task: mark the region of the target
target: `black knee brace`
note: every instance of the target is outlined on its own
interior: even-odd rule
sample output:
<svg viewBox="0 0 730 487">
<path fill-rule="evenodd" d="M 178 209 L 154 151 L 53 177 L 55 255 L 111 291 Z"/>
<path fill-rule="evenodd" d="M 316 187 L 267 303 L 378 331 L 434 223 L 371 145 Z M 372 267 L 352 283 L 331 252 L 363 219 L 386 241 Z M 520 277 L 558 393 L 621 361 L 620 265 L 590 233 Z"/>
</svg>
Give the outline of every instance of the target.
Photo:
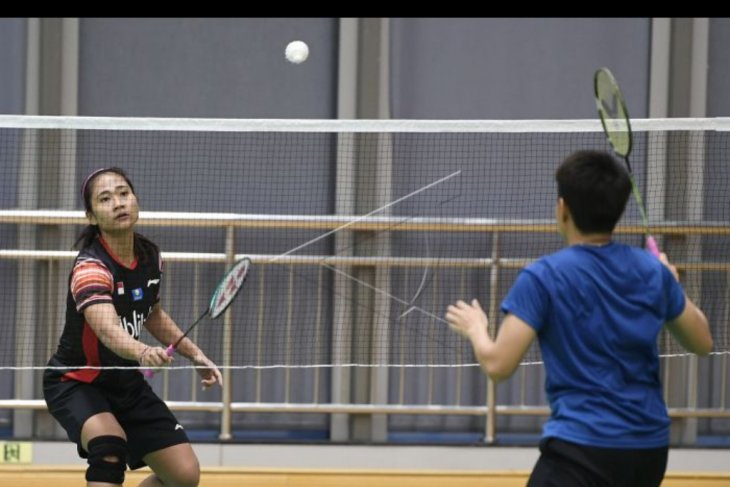
<svg viewBox="0 0 730 487">
<path fill-rule="evenodd" d="M 120 437 L 108 435 L 110 436 L 98 436 L 89 441 L 88 446 L 88 462 L 89 466 L 85 477 L 88 482 L 102 482 L 116 484 L 123 484 L 125 475 L 127 451 L 126 448 L 127 444 L 126 440 Z M 107 459 L 107 458 L 114 458 L 113 462 Z"/>
</svg>

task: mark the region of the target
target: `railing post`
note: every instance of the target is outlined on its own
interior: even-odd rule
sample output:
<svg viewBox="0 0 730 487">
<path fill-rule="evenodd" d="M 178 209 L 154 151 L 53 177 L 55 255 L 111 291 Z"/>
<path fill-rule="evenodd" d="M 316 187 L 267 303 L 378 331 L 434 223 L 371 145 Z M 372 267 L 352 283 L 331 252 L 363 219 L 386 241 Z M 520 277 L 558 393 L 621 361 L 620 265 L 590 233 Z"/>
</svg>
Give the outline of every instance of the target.
<svg viewBox="0 0 730 487">
<path fill-rule="evenodd" d="M 497 296 L 499 277 L 499 259 L 500 253 L 499 249 L 500 241 L 500 236 L 498 230 L 493 233 L 490 278 L 489 315 L 489 331 L 491 337 L 496 337 L 498 315 L 499 317 L 498 309 Z M 485 442 L 489 444 L 494 444 L 496 437 L 496 383 L 487 377 L 487 399 L 486 397 L 487 410 Z"/>
<path fill-rule="evenodd" d="M 219 439 L 224 440 L 228 440 L 232 438 L 231 429 L 231 409 L 232 395 L 231 387 L 232 343 L 233 311 L 231 306 L 224 314 L 222 345 L 223 356 L 222 359 L 222 364 L 224 368 L 222 390 L 221 431 L 220 429 Z M 225 251 L 226 255 L 226 268 L 230 269 L 235 261 L 235 226 L 229 225 L 226 229 Z"/>
</svg>

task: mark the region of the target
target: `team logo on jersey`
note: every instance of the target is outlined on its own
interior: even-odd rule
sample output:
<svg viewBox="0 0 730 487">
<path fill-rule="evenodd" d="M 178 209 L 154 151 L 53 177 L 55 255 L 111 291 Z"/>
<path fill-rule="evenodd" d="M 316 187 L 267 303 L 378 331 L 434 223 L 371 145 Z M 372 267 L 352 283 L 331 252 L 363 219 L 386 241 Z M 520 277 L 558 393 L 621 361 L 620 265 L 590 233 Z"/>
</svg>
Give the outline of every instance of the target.
<svg viewBox="0 0 730 487">
<path fill-rule="evenodd" d="M 133 301 L 138 301 L 142 299 L 143 299 L 143 292 L 142 288 L 137 288 L 132 290 L 132 297 Z"/>
<path fill-rule="evenodd" d="M 141 312 L 132 311 L 131 318 L 129 321 L 126 316 L 119 316 L 119 326 L 123 329 L 131 336 L 138 340 L 141 330 L 147 318 L 152 311 L 152 307 L 150 307 L 146 315 Z"/>
<path fill-rule="evenodd" d="M 116 284 L 117 294 L 120 295 L 124 295 L 125 293 L 124 287 L 124 283 L 122 282 L 117 282 Z"/>
<path fill-rule="evenodd" d="M 149 279 L 147 283 L 147 287 L 150 287 L 151 285 L 155 285 L 159 284 L 160 280 L 161 279 Z"/>
</svg>

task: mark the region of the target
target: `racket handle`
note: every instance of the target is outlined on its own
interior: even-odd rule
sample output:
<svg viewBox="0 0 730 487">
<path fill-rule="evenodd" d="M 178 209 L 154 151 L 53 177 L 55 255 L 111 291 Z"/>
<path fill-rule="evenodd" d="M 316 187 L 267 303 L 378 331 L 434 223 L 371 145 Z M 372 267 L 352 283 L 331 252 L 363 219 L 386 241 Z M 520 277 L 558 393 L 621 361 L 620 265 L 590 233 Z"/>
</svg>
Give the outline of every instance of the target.
<svg viewBox="0 0 730 487">
<path fill-rule="evenodd" d="M 656 257 L 659 258 L 660 255 L 660 251 L 657 243 L 653 236 L 647 236 L 646 241 L 646 246 L 649 251 Z"/>
<path fill-rule="evenodd" d="M 144 369 L 142 372 L 145 377 L 147 378 L 151 378 L 155 375 L 155 371 L 152 369 Z M 171 344 L 166 349 L 166 353 L 168 357 L 172 357 L 174 355 L 176 348 Z"/>
</svg>

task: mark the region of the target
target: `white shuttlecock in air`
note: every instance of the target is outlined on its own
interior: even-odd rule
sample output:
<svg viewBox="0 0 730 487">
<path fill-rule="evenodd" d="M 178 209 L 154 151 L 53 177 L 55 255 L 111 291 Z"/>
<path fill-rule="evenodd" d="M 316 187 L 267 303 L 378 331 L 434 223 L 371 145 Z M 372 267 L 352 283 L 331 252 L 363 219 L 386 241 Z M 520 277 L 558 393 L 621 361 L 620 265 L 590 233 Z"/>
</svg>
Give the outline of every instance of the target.
<svg viewBox="0 0 730 487">
<path fill-rule="evenodd" d="M 285 55 L 287 60 L 295 64 L 299 64 L 303 62 L 307 59 L 309 54 L 309 50 L 308 45 L 304 42 L 299 40 L 295 40 L 288 44 L 285 50 Z"/>
</svg>

